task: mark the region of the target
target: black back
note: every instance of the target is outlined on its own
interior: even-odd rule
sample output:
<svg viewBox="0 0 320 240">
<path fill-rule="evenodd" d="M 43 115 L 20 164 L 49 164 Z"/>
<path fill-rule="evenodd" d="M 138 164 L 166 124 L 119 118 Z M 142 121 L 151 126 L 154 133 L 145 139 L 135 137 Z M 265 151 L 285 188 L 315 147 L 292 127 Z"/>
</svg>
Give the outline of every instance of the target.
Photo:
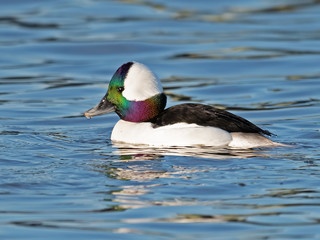
<svg viewBox="0 0 320 240">
<path fill-rule="evenodd" d="M 269 131 L 261 129 L 249 121 L 243 118 L 233 114 L 224 110 L 218 109 L 208 105 L 190 103 L 184 104 L 176 105 L 166 109 L 157 116 L 150 120 L 154 128 L 177 123 L 182 122 L 191 124 L 194 123 L 201 126 L 210 126 L 220 128 L 229 132 L 259 133 L 271 136 L 272 135 Z"/>
</svg>

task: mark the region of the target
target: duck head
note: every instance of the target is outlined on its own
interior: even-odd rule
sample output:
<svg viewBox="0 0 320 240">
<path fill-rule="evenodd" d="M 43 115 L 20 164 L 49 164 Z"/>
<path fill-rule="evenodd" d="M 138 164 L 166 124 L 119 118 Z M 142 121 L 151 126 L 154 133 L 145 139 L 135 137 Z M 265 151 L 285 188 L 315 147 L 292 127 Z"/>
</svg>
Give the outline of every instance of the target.
<svg viewBox="0 0 320 240">
<path fill-rule="evenodd" d="M 98 104 L 84 113 L 84 115 L 88 118 L 98 115 L 100 115 L 115 111 L 122 120 L 133 122 L 142 122 L 147 121 L 157 116 L 160 112 L 164 110 L 166 103 L 166 98 L 159 80 L 145 65 L 137 62 L 128 62 L 119 67 L 113 76 L 109 84 L 108 90 L 106 94 Z"/>
</svg>

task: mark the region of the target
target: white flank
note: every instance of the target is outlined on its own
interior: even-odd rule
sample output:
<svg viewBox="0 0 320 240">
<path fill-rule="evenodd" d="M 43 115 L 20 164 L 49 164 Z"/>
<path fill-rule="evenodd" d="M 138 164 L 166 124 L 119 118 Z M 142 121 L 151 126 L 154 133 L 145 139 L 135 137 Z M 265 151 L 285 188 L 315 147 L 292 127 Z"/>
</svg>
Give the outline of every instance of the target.
<svg viewBox="0 0 320 240">
<path fill-rule="evenodd" d="M 163 92 L 163 88 L 162 88 L 160 80 L 144 65 L 135 61 L 130 68 L 126 77 L 124 81 L 124 90 L 122 94 L 127 100 L 132 101 L 142 101 Z"/>
<path fill-rule="evenodd" d="M 235 148 L 247 148 L 264 147 L 281 146 L 285 146 L 282 144 L 274 142 L 260 134 L 256 133 L 255 133 L 254 133 L 233 132 L 232 134 L 231 132 L 232 137 L 232 141 L 230 142 L 229 146 Z"/>
<path fill-rule="evenodd" d="M 119 120 L 112 130 L 111 140 L 117 142 L 122 142 L 131 144 L 146 145 L 157 147 L 188 146 L 206 146 L 219 147 L 223 146 L 235 148 L 251 148 L 260 147 L 283 146 L 283 145 L 272 141 L 269 139 L 257 133 L 246 133 L 238 132 L 230 133 L 219 128 L 199 126 L 195 124 L 179 123 L 162 127 L 154 128 L 152 127 L 151 123 L 145 122 L 139 123 L 135 123 L 122 120 Z"/>
<path fill-rule="evenodd" d="M 196 145 L 213 146 L 227 146 L 232 140 L 231 134 L 221 129 L 212 127 L 205 127 L 194 124 L 179 123 L 162 127 L 153 128 L 150 122 L 135 123 L 121 120 L 114 126 L 111 137 L 112 141 L 129 143 L 132 144 L 141 144 L 159 147 L 170 146 L 192 146 Z"/>
</svg>

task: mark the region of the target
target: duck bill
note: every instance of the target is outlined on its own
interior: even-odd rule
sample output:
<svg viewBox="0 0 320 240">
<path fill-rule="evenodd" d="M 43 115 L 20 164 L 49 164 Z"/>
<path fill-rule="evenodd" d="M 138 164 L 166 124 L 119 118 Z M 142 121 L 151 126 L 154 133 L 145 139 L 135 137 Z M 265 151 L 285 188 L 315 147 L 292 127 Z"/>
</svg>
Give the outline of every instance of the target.
<svg viewBox="0 0 320 240">
<path fill-rule="evenodd" d="M 115 108 L 113 104 L 107 100 L 107 94 L 97 105 L 90 109 L 85 112 L 84 115 L 87 118 L 91 118 L 94 116 L 106 114 L 115 111 Z"/>
</svg>

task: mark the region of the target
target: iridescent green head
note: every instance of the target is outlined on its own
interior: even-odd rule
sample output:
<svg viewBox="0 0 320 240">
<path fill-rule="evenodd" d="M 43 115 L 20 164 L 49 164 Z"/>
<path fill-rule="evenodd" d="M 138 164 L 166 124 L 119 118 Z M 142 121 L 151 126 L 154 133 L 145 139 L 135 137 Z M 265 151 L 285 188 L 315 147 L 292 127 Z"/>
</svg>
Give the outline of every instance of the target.
<svg viewBox="0 0 320 240">
<path fill-rule="evenodd" d="M 121 119 L 133 122 L 140 122 L 147 121 L 157 116 L 160 112 L 164 110 L 166 103 L 166 97 L 164 93 L 160 82 L 156 76 L 143 64 L 135 62 L 129 62 L 122 65 L 114 74 L 109 84 L 108 91 L 99 104 L 85 113 L 85 117 L 92 117 L 96 115 L 99 115 L 114 111 L 118 114 Z"/>
</svg>

